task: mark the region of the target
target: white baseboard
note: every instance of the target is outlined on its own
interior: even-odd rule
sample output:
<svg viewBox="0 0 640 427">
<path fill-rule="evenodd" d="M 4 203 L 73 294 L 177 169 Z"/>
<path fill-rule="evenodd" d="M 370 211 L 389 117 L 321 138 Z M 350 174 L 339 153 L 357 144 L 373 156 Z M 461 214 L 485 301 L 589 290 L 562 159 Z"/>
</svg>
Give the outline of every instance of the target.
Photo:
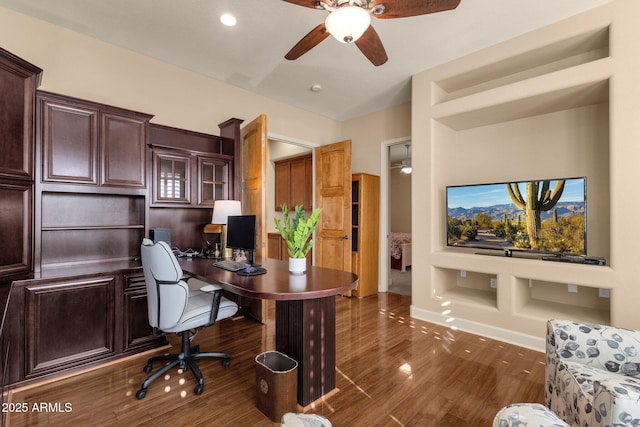
<svg viewBox="0 0 640 427">
<path fill-rule="evenodd" d="M 458 318 L 451 322 L 446 322 L 441 313 L 437 313 L 422 309 L 417 308 L 411 304 L 410 313 L 413 318 L 448 327 L 455 328 L 462 331 L 497 340 L 541 352 L 545 352 L 546 345 L 545 338 L 533 336 L 481 323 Z"/>
</svg>

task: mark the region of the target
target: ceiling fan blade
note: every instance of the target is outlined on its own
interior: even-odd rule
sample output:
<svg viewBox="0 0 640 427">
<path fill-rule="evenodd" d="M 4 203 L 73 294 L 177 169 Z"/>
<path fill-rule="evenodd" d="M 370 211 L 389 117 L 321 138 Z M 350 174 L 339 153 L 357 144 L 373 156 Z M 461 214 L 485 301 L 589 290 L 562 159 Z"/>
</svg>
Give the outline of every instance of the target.
<svg viewBox="0 0 640 427">
<path fill-rule="evenodd" d="M 284 57 L 289 60 L 293 60 L 297 59 L 304 54 L 317 45 L 329 36 L 329 34 L 326 30 L 324 22 L 317 26 L 301 39 Z"/>
<path fill-rule="evenodd" d="M 325 8 L 321 5 L 325 3 L 324 1 L 314 0 L 283 0 L 283 1 L 297 5 L 310 8 L 319 9 L 323 9 Z"/>
<path fill-rule="evenodd" d="M 387 62 L 388 58 L 383 45 L 377 33 L 373 27 L 371 25 L 355 43 L 360 50 L 375 66 L 379 66 Z"/>
<path fill-rule="evenodd" d="M 400 18 L 428 14 L 455 9 L 459 4 L 461 0 L 374 0 L 370 5 L 370 9 L 374 11 L 373 16 L 377 18 L 383 19 Z M 376 7 L 385 10 L 380 14 L 375 13 Z"/>
</svg>

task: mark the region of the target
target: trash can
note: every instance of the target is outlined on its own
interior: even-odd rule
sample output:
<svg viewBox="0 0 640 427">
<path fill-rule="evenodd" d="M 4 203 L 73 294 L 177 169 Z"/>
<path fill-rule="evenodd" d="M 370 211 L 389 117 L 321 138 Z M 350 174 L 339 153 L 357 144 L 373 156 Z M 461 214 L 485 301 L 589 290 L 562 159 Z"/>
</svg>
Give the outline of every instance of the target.
<svg viewBox="0 0 640 427">
<path fill-rule="evenodd" d="M 293 359 L 280 352 L 274 351 L 270 351 L 261 354 L 256 357 L 256 404 L 257 408 L 274 422 L 280 422 L 283 415 L 288 412 L 297 412 L 297 379 L 298 363 Z"/>
</svg>

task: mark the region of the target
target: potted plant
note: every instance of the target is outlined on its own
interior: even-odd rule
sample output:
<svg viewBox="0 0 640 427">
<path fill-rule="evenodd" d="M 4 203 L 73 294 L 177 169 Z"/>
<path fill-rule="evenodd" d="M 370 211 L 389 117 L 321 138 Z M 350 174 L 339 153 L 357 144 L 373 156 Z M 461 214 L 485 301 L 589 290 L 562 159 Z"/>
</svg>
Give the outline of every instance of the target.
<svg viewBox="0 0 640 427">
<path fill-rule="evenodd" d="M 305 218 L 305 212 L 301 205 L 295 206 L 294 214 L 290 216 L 290 212 L 286 204 L 282 204 L 283 222 L 275 217 L 275 225 L 287 245 L 289 257 L 289 270 L 295 274 L 303 274 L 306 270 L 306 256 L 313 246 L 312 235 L 320 218 L 320 208 L 314 209 L 308 218 Z"/>
</svg>

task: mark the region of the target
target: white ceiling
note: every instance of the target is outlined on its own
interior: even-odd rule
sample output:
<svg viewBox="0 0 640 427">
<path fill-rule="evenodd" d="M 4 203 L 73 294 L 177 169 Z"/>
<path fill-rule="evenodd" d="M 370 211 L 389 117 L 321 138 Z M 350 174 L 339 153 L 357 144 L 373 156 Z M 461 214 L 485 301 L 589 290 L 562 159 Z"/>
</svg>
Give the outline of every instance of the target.
<svg viewBox="0 0 640 427">
<path fill-rule="evenodd" d="M 0 0 L 0 5 L 17 11 L 191 70 L 285 103 L 338 120 L 344 120 L 410 101 L 410 75 L 434 66 L 611 1 L 607 0 L 463 0 L 456 10 L 402 19 L 373 19 L 373 24 L 386 49 L 389 59 L 386 64 L 376 68 L 362 55 L 355 45 L 345 45 L 330 37 L 296 61 L 288 61 L 283 57 L 296 42 L 325 19 L 327 12 L 299 6 L 279 0 Z M 237 17 L 238 25 L 232 28 L 222 26 L 217 18 L 228 11 Z M 311 92 L 310 87 L 316 83 L 322 86 L 321 92 Z"/>
</svg>

